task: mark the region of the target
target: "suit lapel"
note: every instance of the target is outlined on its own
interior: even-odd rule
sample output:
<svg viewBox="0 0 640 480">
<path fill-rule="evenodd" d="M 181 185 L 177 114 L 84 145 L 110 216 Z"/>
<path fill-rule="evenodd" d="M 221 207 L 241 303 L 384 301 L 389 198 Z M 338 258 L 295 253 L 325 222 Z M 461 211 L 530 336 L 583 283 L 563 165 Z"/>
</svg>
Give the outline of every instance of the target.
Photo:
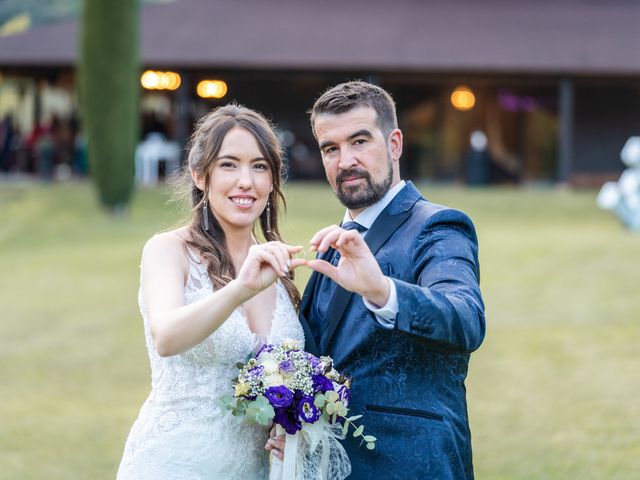
<svg viewBox="0 0 640 480">
<path fill-rule="evenodd" d="M 387 207 L 377 218 L 365 237 L 365 241 L 372 252 L 374 256 L 391 235 L 402 225 L 411 214 L 411 210 L 406 210 L 398 214 L 392 215 Z M 347 305 L 352 297 L 353 293 L 346 290 L 338 285 L 332 298 L 326 316 L 325 328 L 321 334 L 321 350 L 325 352 L 342 318 Z"/>
</svg>

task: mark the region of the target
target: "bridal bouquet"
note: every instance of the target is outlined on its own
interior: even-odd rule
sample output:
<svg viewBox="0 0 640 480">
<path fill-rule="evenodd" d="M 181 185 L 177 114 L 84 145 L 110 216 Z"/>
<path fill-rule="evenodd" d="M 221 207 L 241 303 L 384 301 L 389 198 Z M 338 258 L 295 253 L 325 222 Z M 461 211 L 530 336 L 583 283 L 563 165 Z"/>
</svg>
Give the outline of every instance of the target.
<svg viewBox="0 0 640 480">
<path fill-rule="evenodd" d="M 283 430 L 287 435 L 283 464 L 271 455 L 271 480 L 284 479 L 342 479 L 349 475 L 351 468 L 347 455 L 339 441 L 345 438 L 351 427 L 353 437 L 361 437 L 361 443 L 369 449 L 375 448 L 376 437 L 363 434 L 364 426 L 356 426 L 353 422 L 359 419 L 361 415 L 348 417 L 348 405 L 350 397 L 350 380 L 335 370 L 331 357 L 317 357 L 300 349 L 296 341 L 286 341 L 281 345 L 265 345 L 244 364 L 237 364 L 240 371 L 234 385 L 235 395 L 221 397 L 218 402 L 240 419 L 266 426 L 271 422 L 275 423 L 279 435 Z"/>
</svg>

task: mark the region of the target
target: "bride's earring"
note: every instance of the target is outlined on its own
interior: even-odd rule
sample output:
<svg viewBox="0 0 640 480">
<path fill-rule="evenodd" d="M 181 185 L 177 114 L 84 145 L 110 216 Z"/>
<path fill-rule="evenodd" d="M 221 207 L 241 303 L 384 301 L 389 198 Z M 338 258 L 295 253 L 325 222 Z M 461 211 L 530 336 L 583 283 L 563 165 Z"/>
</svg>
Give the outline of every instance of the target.
<svg viewBox="0 0 640 480">
<path fill-rule="evenodd" d="M 266 231 L 267 233 L 271 233 L 271 218 L 270 199 L 269 199 L 267 204 L 266 211 Z"/>
<path fill-rule="evenodd" d="M 202 226 L 205 231 L 209 231 L 209 215 L 208 202 L 205 197 L 204 203 L 202 209 Z"/>
</svg>

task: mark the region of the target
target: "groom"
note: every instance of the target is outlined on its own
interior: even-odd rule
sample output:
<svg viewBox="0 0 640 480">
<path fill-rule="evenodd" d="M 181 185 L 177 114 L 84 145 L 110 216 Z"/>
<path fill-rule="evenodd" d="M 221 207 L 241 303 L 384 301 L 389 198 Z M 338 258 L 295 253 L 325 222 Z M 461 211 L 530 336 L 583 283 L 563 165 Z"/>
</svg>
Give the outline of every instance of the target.
<svg viewBox="0 0 640 480">
<path fill-rule="evenodd" d="M 350 436 L 343 442 L 352 463 L 353 479 L 473 479 L 471 446 L 464 385 L 470 353 L 479 347 L 485 334 L 484 308 L 479 287 L 478 251 L 476 234 L 471 220 L 464 213 L 425 201 L 412 183 L 401 180 L 398 167 L 403 145 L 402 132 L 398 129 L 394 102 L 387 92 L 377 86 L 358 81 L 341 84 L 325 92 L 315 103 L 311 112 L 311 126 L 319 145 L 327 179 L 346 210 L 341 227 L 334 225 L 318 231 L 310 243 L 319 253 L 318 258 L 307 263 L 314 270 L 302 298 L 300 313 L 309 352 L 332 356 L 336 368 L 353 377 L 350 414 L 364 413 L 365 433 L 378 437 L 375 451 L 359 446 L 359 440 Z"/>
</svg>

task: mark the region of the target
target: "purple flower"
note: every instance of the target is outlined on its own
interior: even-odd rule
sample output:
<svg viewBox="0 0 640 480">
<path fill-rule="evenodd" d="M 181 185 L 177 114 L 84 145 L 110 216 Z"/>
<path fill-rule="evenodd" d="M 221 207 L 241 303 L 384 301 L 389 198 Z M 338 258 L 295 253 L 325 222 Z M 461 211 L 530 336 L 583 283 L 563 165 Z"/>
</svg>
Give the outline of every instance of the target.
<svg viewBox="0 0 640 480">
<path fill-rule="evenodd" d="M 347 407 L 350 400 L 350 390 L 347 386 L 343 385 L 342 385 L 338 387 L 336 391 L 341 401 L 346 405 Z"/>
<path fill-rule="evenodd" d="M 273 407 L 276 408 L 288 407 L 292 402 L 293 398 L 293 394 L 287 387 L 283 386 L 273 386 L 275 387 L 270 387 L 265 390 L 264 395 Z"/>
<path fill-rule="evenodd" d="M 308 362 L 314 367 L 318 365 L 320 361 L 319 360 L 316 356 L 310 353 L 306 352 L 305 351 L 307 358 Z"/>
<path fill-rule="evenodd" d="M 334 390 L 332 381 L 327 378 L 321 374 L 317 374 L 312 376 L 314 392 L 324 393 L 329 390 Z"/>
<path fill-rule="evenodd" d="M 313 423 L 317 421 L 321 415 L 321 411 L 315 406 L 313 398 L 309 396 L 305 396 L 299 401 L 297 405 L 297 409 L 299 417 L 307 423 Z"/>
<path fill-rule="evenodd" d="M 301 422 L 294 413 L 288 408 L 280 408 L 277 409 L 274 417 L 273 422 L 281 425 L 285 430 L 288 434 L 293 435 L 302 428 Z"/>
<path fill-rule="evenodd" d="M 295 369 L 293 362 L 289 360 L 285 360 L 280 363 L 279 366 L 280 371 L 287 373 L 292 373 L 296 370 Z"/>
<path fill-rule="evenodd" d="M 258 358 L 263 351 L 268 352 L 268 353 L 273 351 L 274 347 L 273 345 L 269 344 L 264 344 L 258 351 L 255 356 L 255 358 Z"/>
<path fill-rule="evenodd" d="M 312 372 L 315 374 L 322 374 L 324 371 L 323 366 L 324 368 L 324 366 L 317 357 L 307 352 L 307 360 L 309 364 L 311 367 Z"/>
<path fill-rule="evenodd" d="M 263 373 L 264 369 L 264 366 L 260 365 L 248 369 L 247 372 L 251 377 L 257 378 Z"/>
</svg>

